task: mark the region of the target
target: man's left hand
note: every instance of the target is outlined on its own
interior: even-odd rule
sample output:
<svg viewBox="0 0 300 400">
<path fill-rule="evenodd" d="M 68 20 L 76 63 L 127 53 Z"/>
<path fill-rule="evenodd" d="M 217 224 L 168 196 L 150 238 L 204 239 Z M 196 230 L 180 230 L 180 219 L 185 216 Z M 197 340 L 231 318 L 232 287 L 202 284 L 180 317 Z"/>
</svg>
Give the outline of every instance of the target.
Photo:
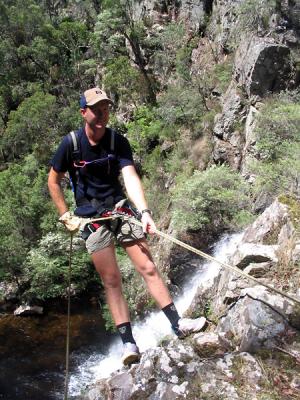
<svg viewBox="0 0 300 400">
<path fill-rule="evenodd" d="M 156 226 L 150 214 L 151 213 L 146 212 L 142 214 L 141 221 L 143 225 L 143 230 L 145 233 L 154 234 L 156 231 Z"/>
</svg>

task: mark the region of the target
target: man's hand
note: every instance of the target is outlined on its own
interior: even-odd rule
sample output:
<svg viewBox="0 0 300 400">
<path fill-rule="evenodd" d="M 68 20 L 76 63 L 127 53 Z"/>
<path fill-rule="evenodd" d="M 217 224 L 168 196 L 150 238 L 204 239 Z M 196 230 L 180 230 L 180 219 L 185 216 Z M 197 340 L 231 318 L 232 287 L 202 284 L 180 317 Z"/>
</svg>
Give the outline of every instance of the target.
<svg viewBox="0 0 300 400">
<path fill-rule="evenodd" d="M 143 213 L 142 214 L 141 221 L 143 225 L 143 230 L 145 233 L 154 234 L 156 230 L 156 226 L 150 214 L 151 213 L 145 212 Z"/>
<path fill-rule="evenodd" d="M 68 230 L 72 233 L 74 233 L 78 231 L 80 227 L 82 220 L 82 219 L 76 216 L 75 216 L 68 211 L 67 210 L 59 219 L 59 221 L 63 223 Z"/>
</svg>

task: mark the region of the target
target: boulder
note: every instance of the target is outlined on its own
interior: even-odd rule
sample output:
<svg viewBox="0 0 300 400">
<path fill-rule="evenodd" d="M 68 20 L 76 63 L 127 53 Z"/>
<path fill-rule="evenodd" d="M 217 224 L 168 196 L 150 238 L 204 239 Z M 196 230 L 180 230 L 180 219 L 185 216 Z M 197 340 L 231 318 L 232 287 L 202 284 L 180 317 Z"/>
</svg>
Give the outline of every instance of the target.
<svg viewBox="0 0 300 400">
<path fill-rule="evenodd" d="M 109 379 L 108 379 L 106 383 L 107 387 L 106 389 L 109 397 L 108 396 L 109 399 L 120 400 L 125 400 L 129 399 L 131 394 L 132 388 L 132 377 L 130 373 L 128 372 L 122 372 L 113 376 Z"/>
<path fill-rule="evenodd" d="M 261 278 L 271 269 L 272 265 L 272 263 L 270 262 L 262 262 L 260 263 L 252 263 L 247 266 L 244 270 L 244 272 L 256 278 Z"/>
<path fill-rule="evenodd" d="M 262 286 L 253 286 L 255 287 L 247 288 L 241 290 L 241 296 L 247 296 L 259 301 L 267 305 L 279 314 L 294 327 L 297 329 L 300 329 L 300 305 L 293 301 L 274 292 L 271 292 L 266 288 Z M 296 298 L 300 301 L 300 297 L 298 293 L 291 295 Z"/>
<path fill-rule="evenodd" d="M 247 243 L 268 244 L 277 244 L 279 235 L 282 227 L 287 222 L 288 218 L 288 211 L 287 206 L 281 203 L 276 199 L 245 231 L 244 235 L 242 240 Z"/>
<path fill-rule="evenodd" d="M 245 296 L 239 300 L 230 308 L 225 316 L 220 319 L 217 329 L 220 339 L 225 345 L 233 350 L 254 352 L 263 347 L 269 348 L 274 346 L 279 337 L 283 335 L 287 330 L 288 324 L 283 316 L 261 301 L 248 296 Z"/>
<path fill-rule="evenodd" d="M 38 306 L 22 305 L 21 306 L 17 308 L 14 312 L 14 315 L 20 316 L 35 315 L 42 315 L 43 313 L 43 307 Z"/>
<path fill-rule="evenodd" d="M 238 83 L 244 88 L 249 97 L 254 96 L 258 96 L 263 97 L 272 92 L 277 92 L 287 88 L 292 77 L 292 63 L 290 50 L 287 46 L 276 43 L 272 38 L 264 38 L 252 36 L 241 41 L 241 43 L 236 53 L 234 69 L 234 77 Z"/>
<path fill-rule="evenodd" d="M 192 345 L 196 353 L 202 358 L 206 358 L 210 357 L 223 355 L 225 353 L 226 349 L 220 340 L 218 334 L 211 332 L 197 333 L 192 339 Z"/>
<path fill-rule="evenodd" d="M 278 246 L 276 245 L 267 245 L 248 243 L 243 243 L 238 246 L 231 260 L 232 264 L 241 269 L 246 268 L 249 264 L 254 263 L 270 262 L 269 261 L 276 263 L 277 261 L 276 250 L 277 252 Z"/>
</svg>

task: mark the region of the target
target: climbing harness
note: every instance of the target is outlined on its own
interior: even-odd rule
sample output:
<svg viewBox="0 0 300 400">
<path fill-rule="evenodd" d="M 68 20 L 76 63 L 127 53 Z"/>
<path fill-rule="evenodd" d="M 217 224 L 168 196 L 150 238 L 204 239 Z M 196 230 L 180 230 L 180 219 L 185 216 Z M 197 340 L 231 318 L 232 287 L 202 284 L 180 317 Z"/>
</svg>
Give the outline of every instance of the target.
<svg viewBox="0 0 300 400">
<path fill-rule="evenodd" d="M 133 217 L 140 218 L 138 211 L 129 204 L 127 205 L 118 207 L 115 209 L 105 209 L 101 212 L 99 217 L 93 219 L 93 221 L 88 221 L 81 232 L 81 237 L 86 241 L 90 235 L 98 230 L 101 226 L 105 225 L 109 230 L 115 233 L 119 230 L 121 223 L 122 217 Z M 98 223 L 102 221 L 102 224 Z"/>
<path fill-rule="evenodd" d="M 281 290 L 277 289 L 266 283 L 260 281 L 254 277 L 235 267 L 219 260 L 177 239 L 163 232 L 156 229 L 155 233 L 164 238 L 196 254 L 210 261 L 216 262 L 223 267 L 233 272 L 269 289 L 269 290 L 278 294 L 296 303 L 300 304 L 300 300 L 293 296 L 283 292 Z M 87 225 L 100 225 L 99 222 L 120 219 L 127 220 L 137 225 L 142 227 L 143 225 L 134 215 L 130 215 L 124 207 L 120 207 L 108 214 L 100 217 L 93 218 L 88 220 Z M 71 236 L 69 262 L 68 292 L 68 314 L 66 355 L 66 367 L 65 390 L 65 395 L 64 400 L 68 399 L 69 361 L 69 346 L 70 324 L 70 284 L 72 252 L 72 243 L 73 233 Z"/>
</svg>

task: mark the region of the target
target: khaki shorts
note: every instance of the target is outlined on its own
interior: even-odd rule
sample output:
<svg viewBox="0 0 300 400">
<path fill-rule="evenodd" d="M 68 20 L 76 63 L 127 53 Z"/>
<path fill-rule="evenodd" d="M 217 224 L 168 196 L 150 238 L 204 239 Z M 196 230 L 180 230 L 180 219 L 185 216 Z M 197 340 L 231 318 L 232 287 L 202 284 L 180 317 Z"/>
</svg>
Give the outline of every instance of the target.
<svg viewBox="0 0 300 400">
<path fill-rule="evenodd" d="M 117 230 L 113 229 L 111 230 L 104 224 L 94 232 L 90 234 L 85 243 L 88 253 L 91 254 L 95 252 L 103 249 L 111 245 L 115 240 L 119 243 L 127 243 L 138 240 L 143 239 L 145 236 L 142 227 L 131 222 L 127 220 L 123 220 L 119 219 L 121 220 L 113 221 L 113 225 L 117 221 Z"/>
</svg>

